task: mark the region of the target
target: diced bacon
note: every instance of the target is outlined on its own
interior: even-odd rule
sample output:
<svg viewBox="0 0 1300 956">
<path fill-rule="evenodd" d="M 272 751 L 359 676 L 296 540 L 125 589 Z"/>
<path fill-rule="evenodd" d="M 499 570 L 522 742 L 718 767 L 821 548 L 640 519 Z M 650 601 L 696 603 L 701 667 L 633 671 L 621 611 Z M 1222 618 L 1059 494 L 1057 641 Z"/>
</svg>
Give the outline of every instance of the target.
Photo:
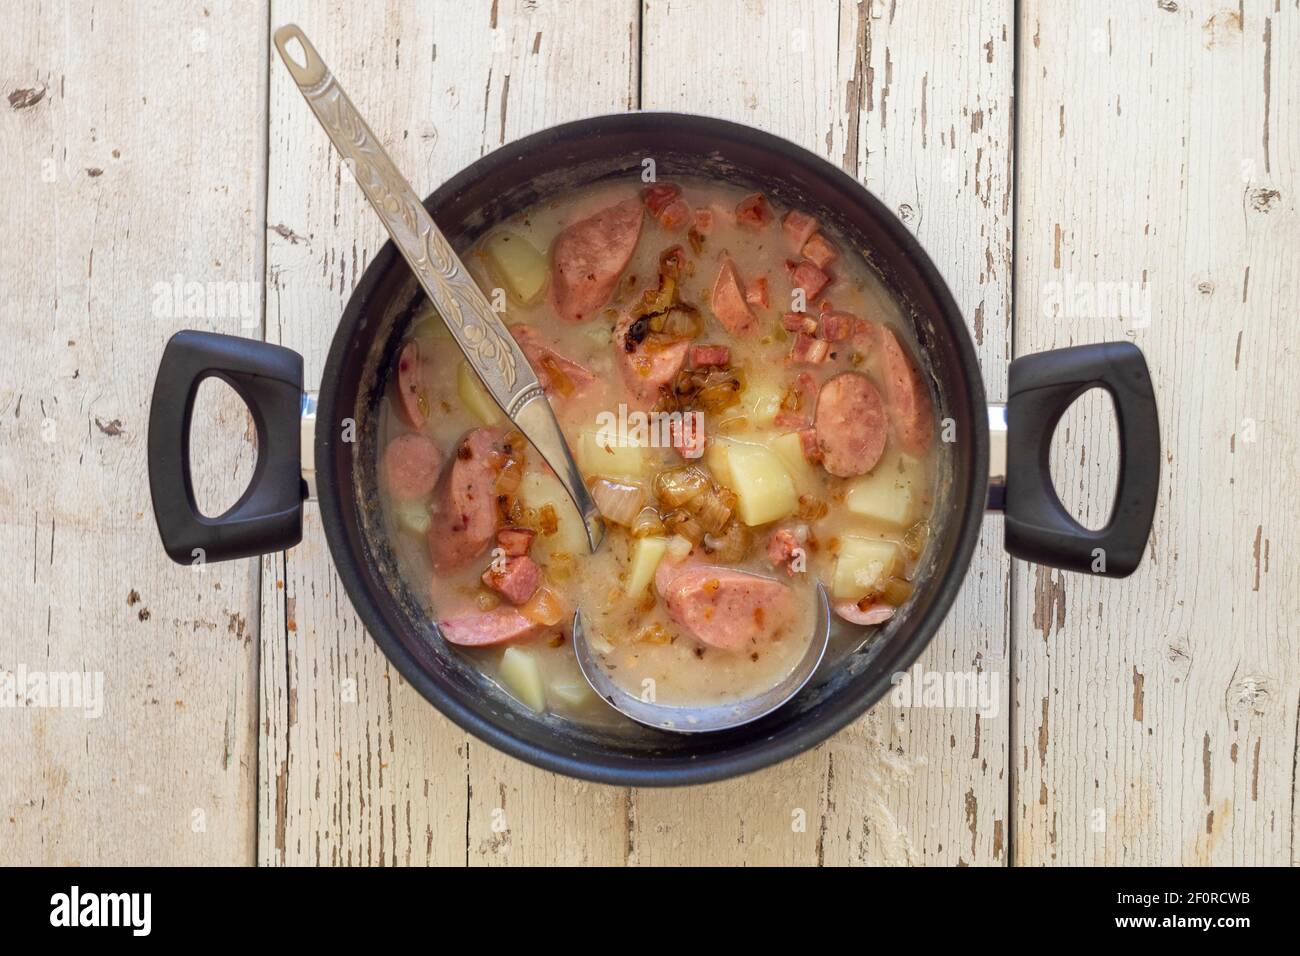
<svg viewBox="0 0 1300 956">
<path fill-rule="evenodd" d="M 781 409 L 773 418 L 773 423 L 776 427 L 789 431 L 799 431 L 808 428 L 810 424 L 807 418 L 795 412 Z"/>
<path fill-rule="evenodd" d="M 730 350 L 728 346 L 714 345 L 701 345 L 693 347 L 691 355 L 691 363 L 693 367 L 712 366 L 727 366 L 730 362 Z"/>
<path fill-rule="evenodd" d="M 795 287 L 802 289 L 808 302 L 813 300 L 831 280 L 830 276 L 810 261 L 804 260 L 794 263 L 790 266 L 792 282 Z"/>
<path fill-rule="evenodd" d="M 815 404 L 819 388 L 817 381 L 810 372 L 804 371 L 798 374 L 795 379 L 795 387 L 800 395 L 800 408 L 811 410 Z"/>
<path fill-rule="evenodd" d="M 683 458 L 689 460 L 699 459 L 703 455 L 705 448 L 705 437 L 702 419 L 695 417 L 696 413 L 686 413 L 679 419 L 675 418 L 669 421 L 669 434 L 672 447 Z"/>
<path fill-rule="evenodd" d="M 707 235 L 711 233 L 714 225 L 714 214 L 712 210 L 707 208 L 698 208 L 694 210 L 694 220 L 695 228 L 701 235 Z"/>
<path fill-rule="evenodd" d="M 772 213 L 766 199 L 762 193 L 755 193 L 744 197 L 737 206 L 735 214 L 737 223 L 745 228 L 757 231 L 768 225 L 772 219 Z"/>
<path fill-rule="evenodd" d="M 799 432 L 800 443 L 805 459 L 814 464 L 819 464 L 822 460 L 822 455 L 815 428 L 808 428 Z"/>
<path fill-rule="evenodd" d="M 808 537 L 809 530 L 807 525 L 801 523 L 796 525 L 779 527 L 773 530 L 767 543 L 767 556 L 770 563 L 776 568 L 787 564 L 787 573 L 791 576 L 797 573 L 792 561 L 801 552 Z"/>
<path fill-rule="evenodd" d="M 665 208 L 679 198 L 681 191 L 679 186 L 669 183 L 657 183 L 647 187 L 642 193 L 642 199 L 647 209 L 653 217 L 658 218 Z"/>
<path fill-rule="evenodd" d="M 808 335 L 815 335 L 818 328 L 817 320 L 807 313 L 799 312 L 785 312 L 782 318 L 782 323 L 784 330 L 792 332 L 798 332 Z"/>
<path fill-rule="evenodd" d="M 789 362 L 803 364 L 817 364 L 826 360 L 829 353 L 829 342 L 800 332 L 796 336 L 788 357 Z"/>
<path fill-rule="evenodd" d="M 500 564 L 494 562 L 483 574 L 481 579 L 486 586 L 498 592 L 512 604 L 519 606 L 528 601 L 539 586 L 541 578 L 541 568 L 529 557 L 525 555 L 505 558 Z"/>
<path fill-rule="evenodd" d="M 823 339 L 832 342 L 844 341 L 852 336 L 857 320 L 851 313 L 835 311 L 831 311 L 821 314 L 818 326 L 818 336 Z"/>
<path fill-rule="evenodd" d="M 751 279 L 745 286 L 745 300 L 751 306 L 765 308 L 769 306 L 768 287 L 768 282 L 765 275 Z"/>
<path fill-rule="evenodd" d="M 667 205 L 658 215 L 658 221 L 665 230 L 675 232 L 685 227 L 692 218 L 692 209 L 684 200 L 677 199 Z"/>
<path fill-rule="evenodd" d="M 801 248 L 801 254 L 812 262 L 819 268 L 823 270 L 838 258 L 837 248 L 819 232 L 812 235 Z"/>
<path fill-rule="evenodd" d="M 514 527 L 501 528 L 497 533 L 497 542 L 507 556 L 512 557 L 526 556 L 536 533 L 533 529 Z"/>
<path fill-rule="evenodd" d="M 788 246 L 792 252 L 799 253 L 819 227 L 818 219 L 796 210 L 792 210 L 785 215 L 782 221 L 782 229 Z"/>
</svg>

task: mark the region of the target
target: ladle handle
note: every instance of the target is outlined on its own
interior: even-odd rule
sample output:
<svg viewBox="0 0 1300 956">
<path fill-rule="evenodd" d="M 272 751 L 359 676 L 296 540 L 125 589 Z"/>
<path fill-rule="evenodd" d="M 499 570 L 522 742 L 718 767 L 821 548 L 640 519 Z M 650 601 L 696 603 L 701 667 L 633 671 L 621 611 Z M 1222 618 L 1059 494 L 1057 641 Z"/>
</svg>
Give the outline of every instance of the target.
<svg viewBox="0 0 1300 956">
<path fill-rule="evenodd" d="M 526 357 L 421 202 L 300 28 L 292 23 L 276 29 L 273 42 L 306 101 L 354 177 L 487 391 L 554 470 L 584 521 L 591 550 L 595 552 L 605 532 L 598 511 L 579 472 L 553 412 Z M 300 60 L 290 49 L 294 42 L 302 48 Z"/>
</svg>

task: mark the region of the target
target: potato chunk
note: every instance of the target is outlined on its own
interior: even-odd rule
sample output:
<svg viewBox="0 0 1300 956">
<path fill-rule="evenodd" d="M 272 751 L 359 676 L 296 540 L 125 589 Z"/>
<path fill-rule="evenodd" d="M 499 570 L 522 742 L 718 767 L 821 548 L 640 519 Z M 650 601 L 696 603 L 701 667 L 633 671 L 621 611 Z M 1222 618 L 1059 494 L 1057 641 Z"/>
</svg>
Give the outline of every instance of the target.
<svg viewBox="0 0 1300 956">
<path fill-rule="evenodd" d="M 462 360 L 459 364 L 457 376 L 457 388 L 460 399 L 465 408 L 480 422 L 485 425 L 495 425 L 505 420 L 499 407 L 483 385 L 477 374 L 467 362 Z"/>
<path fill-rule="evenodd" d="M 779 456 L 795 483 L 797 492 L 804 494 L 814 494 L 817 487 L 817 472 L 805 456 L 798 433 L 790 432 L 770 438 L 767 445 Z"/>
<path fill-rule="evenodd" d="M 646 446 L 619 443 L 617 432 L 592 425 L 580 431 L 576 448 L 578 463 L 585 477 L 620 477 L 637 478 L 643 476 L 646 468 Z"/>
<path fill-rule="evenodd" d="M 854 536 L 841 537 L 832 584 L 832 597 L 836 600 L 858 600 L 877 590 L 900 565 L 900 554 L 896 544 L 888 540 Z"/>
<path fill-rule="evenodd" d="M 668 539 L 660 536 L 648 536 L 635 539 L 632 547 L 631 562 L 624 589 L 628 597 L 637 598 L 644 594 L 653 577 L 658 566 L 667 551 Z"/>
<path fill-rule="evenodd" d="M 534 302 L 546 284 L 548 270 L 545 256 L 523 237 L 507 231 L 497 231 L 484 244 L 484 250 L 494 276 L 503 282 L 512 296 L 525 305 Z"/>
<path fill-rule="evenodd" d="M 778 455 L 766 446 L 739 442 L 728 445 L 725 455 L 730 478 L 729 486 L 738 496 L 737 514 L 746 525 L 755 526 L 778 520 L 796 510 L 798 497 L 790 473 Z"/>
<path fill-rule="evenodd" d="M 921 470 L 918 462 L 906 456 L 891 457 L 883 461 L 870 473 L 851 482 L 846 493 L 845 504 L 850 513 L 891 528 L 903 528 L 912 522 L 915 513 L 918 485 L 921 480 Z"/>
<path fill-rule="evenodd" d="M 530 525 L 539 532 L 532 545 L 532 558 L 545 567 L 553 554 L 564 553 L 574 557 L 587 553 L 588 547 L 585 525 L 557 477 L 551 474 L 527 470 L 519 486 L 518 497 L 524 507 L 530 511 Z M 553 520 L 552 526 L 545 519 L 548 514 Z"/>
<path fill-rule="evenodd" d="M 540 666 L 534 654 L 522 648 L 512 646 L 506 648 L 501 659 L 499 674 L 502 682 L 510 693 L 526 706 L 537 712 L 543 712 L 546 708 L 545 688 Z"/>
</svg>

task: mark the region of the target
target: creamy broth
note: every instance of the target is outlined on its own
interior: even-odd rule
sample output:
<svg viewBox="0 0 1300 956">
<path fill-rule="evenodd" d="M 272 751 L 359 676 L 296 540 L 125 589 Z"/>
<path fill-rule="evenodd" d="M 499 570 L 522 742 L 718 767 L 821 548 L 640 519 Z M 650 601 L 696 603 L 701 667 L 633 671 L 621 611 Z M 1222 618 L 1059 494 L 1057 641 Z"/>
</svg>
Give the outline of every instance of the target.
<svg viewBox="0 0 1300 956">
<path fill-rule="evenodd" d="M 862 624 L 879 624 L 905 603 L 928 530 L 936 470 L 931 398 L 915 365 L 916 346 L 902 312 L 860 255 L 834 230 L 726 184 L 685 179 L 647 189 L 636 179 L 588 188 L 500 223 L 462 258 L 520 338 L 603 512 L 609 533 L 599 554 L 589 554 L 582 522 L 544 462 L 504 420 L 431 307 L 413 318 L 381 413 L 379 479 L 385 526 L 412 592 L 422 597 L 446 636 L 525 705 L 586 721 L 622 720 L 586 688 L 570 647 L 569 620 L 580 607 L 590 639 L 615 680 L 631 692 L 675 704 L 719 703 L 758 694 L 779 682 L 803 657 L 815 619 L 814 583 L 825 582 L 836 610 L 836 645 L 841 651 L 862 641 Z M 683 418 L 702 421 L 702 436 L 680 427 Z"/>
</svg>

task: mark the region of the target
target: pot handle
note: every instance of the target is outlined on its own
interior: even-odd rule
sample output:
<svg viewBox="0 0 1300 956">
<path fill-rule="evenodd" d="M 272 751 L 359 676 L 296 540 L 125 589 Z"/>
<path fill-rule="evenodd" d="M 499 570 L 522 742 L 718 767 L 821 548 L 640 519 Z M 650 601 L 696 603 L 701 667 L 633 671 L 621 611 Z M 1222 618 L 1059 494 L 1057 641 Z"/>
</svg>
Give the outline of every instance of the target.
<svg viewBox="0 0 1300 956">
<path fill-rule="evenodd" d="M 302 538 L 302 503 L 306 489 L 301 474 L 300 419 L 304 377 L 302 357 L 288 348 L 240 337 L 189 330 L 176 333 L 165 346 L 151 401 L 148 441 L 148 471 L 155 518 L 165 551 L 176 563 L 195 564 L 254 556 L 294 546 Z M 198 385 L 211 376 L 228 383 L 247 404 L 257 431 L 257 461 L 248 487 L 237 502 L 221 516 L 207 517 L 199 512 L 194 496 L 190 468 L 190 426 Z"/>
<path fill-rule="evenodd" d="M 1020 357 L 1010 364 L 1008 389 L 1005 547 L 1013 556 L 1056 568 L 1122 578 L 1131 574 L 1140 563 L 1151 528 L 1158 495 L 1161 460 L 1157 409 L 1151 377 L 1141 350 L 1129 342 L 1111 342 L 1066 348 Z M 1119 432 L 1120 463 L 1116 498 L 1108 525 L 1096 531 L 1082 527 L 1067 511 L 1054 490 L 1049 465 L 1051 439 L 1059 419 L 1078 396 L 1095 387 L 1104 388 L 1113 398 Z"/>
</svg>

